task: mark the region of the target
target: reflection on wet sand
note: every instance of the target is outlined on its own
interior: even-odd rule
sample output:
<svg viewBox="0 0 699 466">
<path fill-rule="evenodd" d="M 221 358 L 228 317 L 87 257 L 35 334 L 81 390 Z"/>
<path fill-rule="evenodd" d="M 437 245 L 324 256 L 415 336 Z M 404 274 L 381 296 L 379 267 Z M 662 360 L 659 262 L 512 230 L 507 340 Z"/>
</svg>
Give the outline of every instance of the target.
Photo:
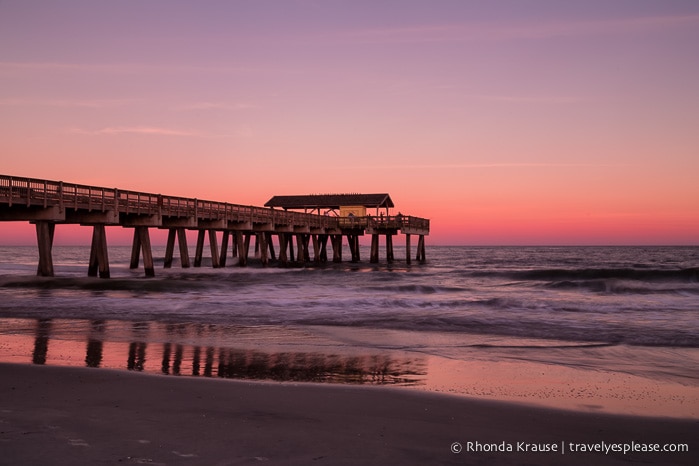
<svg viewBox="0 0 699 466">
<path fill-rule="evenodd" d="M 133 336 L 136 341 L 132 341 L 129 345 L 127 364 L 127 369 L 130 370 L 143 371 L 146 358 L 146 343 L 142 340 L 146 339 L 148 328 L 148 324 L 145 322 L 134 322 L 132 325 L 132 330 Z"/>
<path fill-rule="evenodd" d="M 103 320 L 96 320 L 91 322 L 90 334 L 87 346 L 85 362 L 88 367 L 100 367 L 102 359 L 103 346 L 104 322 Z"/>
<path fill-rule="evenodd" d="M 212 336 L 227 336 L 232 328 L 197 324 L 169 324 L 164 326 L 146 322 L 119 322 L 99 320 L 87 321 L 55 322 L 51 319 L 38 319 L 33 322 L 34 342 L 31 361 L 35 364 L 83 365 L 77 362 L 82 360 L 87 367 L 100 367 L 166 374 L 255 380 L 298 381 L 326 383 L 390 385 L 418 385 L 426 374 L 426 361 L 420 357 L 397 357 L 391 353 L 368 354 L 330 354 L 315 350 L 303 351 L 290 351 L 284 350 L 272 352 L 238 346 L 197 344 L 212 340 Z M 53 342 L 58 348 L 53 356 L 48 349 Z M 120 332 L 107 331 L 108 327 L 117 328 Z M 30 328 L 25 318 L 23 328 Z"/>
<path fill-rule="evenodd" d="M 51 325 L 52 319 L 37 319 L 36 328 L 36 333 L 34 345 L 34 350 L 32 356 L 32 362 L 35 364 L 45 364 L 48 351 L 49 336 L 51 329 Z"/>
</svg>

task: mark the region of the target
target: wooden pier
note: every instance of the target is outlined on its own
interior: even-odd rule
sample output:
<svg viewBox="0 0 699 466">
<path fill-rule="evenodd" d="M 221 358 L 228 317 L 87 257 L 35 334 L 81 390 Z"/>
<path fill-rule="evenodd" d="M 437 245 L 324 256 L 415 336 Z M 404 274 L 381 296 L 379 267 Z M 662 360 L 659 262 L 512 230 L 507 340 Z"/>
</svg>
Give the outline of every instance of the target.
<svg viewBox="0 0 699 466">
<path fill-rule="evenodd" d="M 74 184 L 55 181 L 0 175 L 0 221 L 27 221 L 35 224 L 39 255 L 37 275 L 54 276 L 52 253 L 54 233 L 57 224 L 77 224 L 93 228 L 88 276 L 110 277 L 107 243 L 106 226 L 118 226 L 134 229 L 130 268 L 138 268 L 141 257 L 146 277 L 155 275 L 149 228 L 168 229 L 164 268 L 171 268 L 177 241 L 181 267 L 190 267 L 186 230 L 198 231 L 194 267 L 201 267 L 205 243 L 208 238 L 213 268 L 226 267 L 229 246 L 233 257 L 241 267 L 248 264 L 251 239 L 255 237 L 255 256 L 266 267 L 271 261 L 283 266 L 288 264 L 323 263 L 328 261 L 328 242 L 332 248 L 333 262 L 342 262 L 343 237 L 347 239 L 352 262 L 360 261 L 359 238 L 367 234 L 372 235 L 370 261 L 375 264 L 379 259 L 379 236 L 385 236 L 387 262 L 394 262 L 393 235 L 404 234 L 406 243 L 406 262 L 411 263 L 411 235 L 419 236 L 414 260 L 425 262 L 425 238 L 429 233 L 429 220 L 400 214 L 388 216 L 388 208 L 394 205 L 385 204 L 386 214 L 368 215 L 343 215 L 344 205 L 332 210 L 334 214 L 292 211 L 289 206 L 279 209 L 274 206 L 258 207 L 110 188 Z M 217 232 L 222 232 L 220 248 Z M 294 252 L 294 239 L 296 243 L 296 256 Z"/>
</svg>

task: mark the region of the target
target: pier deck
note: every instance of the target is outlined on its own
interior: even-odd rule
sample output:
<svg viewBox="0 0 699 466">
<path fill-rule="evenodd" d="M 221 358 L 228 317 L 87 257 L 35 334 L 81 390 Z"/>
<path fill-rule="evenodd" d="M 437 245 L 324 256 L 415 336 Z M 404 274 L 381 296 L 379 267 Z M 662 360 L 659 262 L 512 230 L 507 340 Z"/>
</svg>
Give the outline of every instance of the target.
<svg viewBox="0 0 699 466">
<path fill-rule="evenodd" d="M 164 267 L 172 266 L 175 241 L 177 239 L 182 267 L 190 267 L 185 230 L 198 230 L 194 267 L 201 266 L 204 243 L 208 235 L 213 267 L 225 267 L 230 238 L 232 255 L 242 267 L 247 265 L 251 238 L 255 238 L 256 252 L 264 266 L 273 260 L 283 265 L 293 262 L 327 262 L 327 240 L 333 248 L 333 262 L 341 262 L 343 237 L 347 238 L 353 262 L 359 261 L 359 237 L 368 234 L 372 235 L 371 262 L 378 262 L 378 242 L 380 234 L 386 237 L 386 259 L 393 262 L 392 236 L 399 234 L 406 235 L 406 262 L 411 262 L 411 235 L 419 235 L 415 258 L 419 262 L 425 262 L 424 237 L 429 234 L 429 220 L 405 215 L 385 216 L 339 217 L 212 201 L 38 179 L 0 175 L 0 221 L 27 221 L 35 224 L 39 251 L 38 276 L 53 276 L 52 248 L 55 225 L 60 224 L 76 224 L 94 227 L 88 275 L 109 278 L 109 269 L 105 226 L 118 226 L 134 229 L 131 268 L 137 268 L 142 255 L 145 275 L 154 276 L 149 228 L 169 229 Z M 217 232 L 221 232 L 221 248 L 218 242 Z M 294 257 L 294 239 L 296 239 L 297 253 Z M 274 244 L 275 236 L 277 240 L 278 256 Z M 309 253 L 312 244 L 313 260 Z"/>
</svg>

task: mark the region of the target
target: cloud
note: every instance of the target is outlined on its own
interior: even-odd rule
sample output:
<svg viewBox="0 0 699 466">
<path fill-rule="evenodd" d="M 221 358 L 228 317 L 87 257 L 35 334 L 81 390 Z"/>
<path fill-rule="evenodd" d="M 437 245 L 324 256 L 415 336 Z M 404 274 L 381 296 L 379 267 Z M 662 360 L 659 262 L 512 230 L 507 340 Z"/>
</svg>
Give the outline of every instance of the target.
<svg viewBox="0 0 699 466">
<path fill-rule="evenodd" d="M 58 72 L 62 71 L 71 72 L 94 72 L 112 74 L 139 74 L 167 72 L 172 73 L 194 72 L 235 74 L 259 71 L 258 69 L 240 65 L 216 64 L 186 64 L 160 63 L 91 63 L 69 62 L 14 62 L 0 61 L 0 74 L 28 72 Z"/>
<path fill-rule="evenodd" d="M 253 137 L 254 133 L 252 129 L 247 125 L 243 125 L 233 129 L 231 133 L 216 134 L 161 127 L 143 126 L 121 126 L 107 127 L 96 130 L 89 130 L 81 128 L 71 128 L 66 131 L 69 133 L 83 135 L 126 135 L 130 134 L 152 136 L 194 137 L 201 138 L 248 138 Z"/>
<path fill-rule="evenodd" d="M 212 109 L 231 110 L 242 110 L 258 108 L 260 107 L 252 104 L 240 103 L 212 102 L 206 101 L 204 102 L 198 102 L 190 104 L 184 105 L 177 108 L 180 110 L 208 110 Z"/>
<path fill-rule="evenodd" d="M 398 170 L 402 169 L 415 170 L 437 170 L 470 169 L 495 169 L 502 168 L 506 169 L 513 168 L 571 168 L 594 167 L 619 167 L 628 166 L 624 164 L 586 163 L 568 163 L 546 162 L 504 162 L 500 163 L 459 163 L 451 164 L 447 163 L 443 164 L 401 164 L 377 166 L 378 165 L 369 165 L 363 166 L 357 165 L 337 167 L 341 169 L 358 169 L 363 170 L 367 169 L 384 170 Z"/>
<path fill-rule="evenodd" d="M 131 104 L 136 100 L 132 99 L 46 99 L 0 99 L 0 106 L 31 106 L 54 107 L 90 108 L 108 108 L 121 106 Z"/>
<path fill-rule="evenodd" d="M 500 102 L 523 103 L 534 103 L 557 104 L 570 104 L 582 102 L 582 99 L 574 97 L 554 96 L 526 96 L 504 95 L 471 95 L 466 97 L 482 100 Z"/>
<path fill-rule="evenodd" d="M 153 135 L 166 136 L 201 136 L 200 133 L 189 131 L 185 131 L 174 129 L 158 127 L 140 126 L 134 127 L 108 127 L 93 131 L 77 128 L 70 129 L 69 132 L 76 134 L 97 135 L 108 135 L 131 134 Z"/>
<path fill-rule="evenodd" d="M 522 39 L 535 39 L 557 37 L 609 34 L 622 34 L 631 32 L 664 29 L 673 29 L 684 26 L 694 27 L 699 25 L 699 14 L 692 15 L 660 16 L 592 20 L 505 21 L 482 23 L 461 23 L 439 24 L 410 27 L 365 29 L 340 33 L 344 38 L 357 42 L 378 43 L 413 43 L 487 41 Z"/>
</svg>

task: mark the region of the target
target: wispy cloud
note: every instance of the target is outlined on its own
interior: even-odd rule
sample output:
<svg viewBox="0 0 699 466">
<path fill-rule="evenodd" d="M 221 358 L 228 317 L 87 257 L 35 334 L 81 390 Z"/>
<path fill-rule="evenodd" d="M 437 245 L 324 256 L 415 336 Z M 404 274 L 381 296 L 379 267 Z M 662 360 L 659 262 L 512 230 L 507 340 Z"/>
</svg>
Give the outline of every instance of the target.
<svg viewBox="0 0 699 466">
<path fill-rule="evenodd" d="M 570 104 L 582 102 L 582 99 L 574 97 L 556 96 L 527 96 L 505 95 L 488 95 L 484 94 L 482 95 L 469 95 L 466 97 L 481 100 L 498 102 L 521 103 L 525 104 L 530 103 L 559 104 Z"/>
<path fill-rule="evenodd" d="M 133 99 L 0 99 L 0 106 L 29 106 L 52 107 L 96 108 L 108 108 L 122 106 L 132 104 L 137 101 Z"/>
<path fill-rule="evenodd" d="M 594 167 L 619 167 L 628 166 L 624 164 L 592 163 L 568 163 L 546 162 L 502 162 L 500 163 L 466 163 L 424 164 L 399 164 L 376 166 L 378 165 L 357 165 L 338 167 L 342 169 L 359 169 L 363 170 L 367 169 L 386 170 L 442 170 L 465 169 L 496 169 L 501 168 L 506 169 L 515 168 L 571 168 Z"/>
<path fill-rule="evenodd" d="M 241 73 L 258 71 L 250 66 L 227 64 L 185 64 L 163 63 L 140 63 L 136 62 L 116 63 L 106 63 L 54 62 L 18 62 L 0 61 L 0 74 L 24 72 L 58 72 L 62 71 L 69 72 L 92 72 L 112 74 L 138 74 L 160 72 L 177 73 L 181 72 L 230 73 Z"/>
<path fill-rule="evenodd" d="M 243 110 L 250 109 L 259 108 L 259 106 L 251 104 L 243 103 L 238 103 L 216 102 L 204 101 L 206 102 L 199 102 L 183 105 L 176 108 L 182 110 L 213 110 L 217 109 L 222 110 Z"/>
<path fill-rule="evenodd" d="M 201 133 L 168 128 L 144 126 L 126 127 L 107 127 L 96 130 L 89 130 L 78 128 L 72 128 L 68 131 L 75 134 L 96 135 L 108 135 L 131 134 L 153 135 L 158 136 L 202 136 Z"/>
<path fill-rule="evenodd" d="M 95 135 L 99 136 L 104 135 L 108 136 L 127 135 L 134 135 L 180 137 L 213 138 L 249 138 L 255 136 L 253 131 L 248 125 L 243 125 L 233 129 L 231 132 L 218 134 L 162 127 L 146 126 L 119 126 L 107 127 L 95 130 L 74 127 L 67 130 L 67 133 L 81 135 Z"/>
<path fill-rule="evenodd" d="M 638 31 L 669 29 L 685 26 L 699 26 L 699 14 L 692 15 L 660 16 L 590 20 L 507 21 L 483 23 L 453 23 L 426 25 L 417 25 L 413 27 L 379 28 L 352 31 L 341 33 L 342 37 L 352 41 L 372 43 L 409 43 L 454 42 L 500 40 L 527 39 L 608 34 L 621 34 Z"/>
</svg>

